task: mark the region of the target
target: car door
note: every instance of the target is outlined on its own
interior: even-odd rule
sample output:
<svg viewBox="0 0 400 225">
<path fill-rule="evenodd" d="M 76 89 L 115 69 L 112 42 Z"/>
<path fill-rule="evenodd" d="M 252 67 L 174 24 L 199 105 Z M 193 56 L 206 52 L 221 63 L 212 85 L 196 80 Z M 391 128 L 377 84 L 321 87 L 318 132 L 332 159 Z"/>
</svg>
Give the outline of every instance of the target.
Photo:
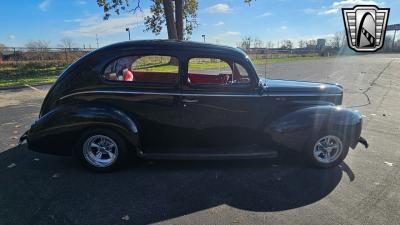
<svg viewBox="0 0 400 225">
<path fill-rule="evenodd" d="M 219 147 L 215 149 L 223 149 L 223 147 L 242 146 L 248 146 L 253 145 L 260 140 L 260 118 L 262 117 L 261 106 L 262 97 L 256 83 L 250 75 L 251 71 L 242 64 L 231 59 L 225 59 L 215 56 L 209 57 L 188 58 L 187 63 L 186 73 L 183 79 L 183 87 L 181 100 L 183 121 L 182 126 L 181 142 L 184 142 L 186 146 L 197 148 L 205 147 L 210 149 L 214 149 L 208 147 Z"/>
<path fill-rule="evenodd" d="M 105 69 L 104 77 L 113 93 L 119 96 L 118 100 L 111 98 L 104 99 L 105 103 L 111 105 L 118 105 L 118 108 L 130 116 L 138 126 L 140 142 L 140 151 L 145 154 L 150 153 L 164 153 L 179 144 L 179 136 L 177 136 L 182 119 L 180 105 L 180 92 L 179 83 L 180 66 L 178 58 L 171 56 L 166 53 L 153 53 L 147 51 L 118 58 Z"/>
</svg>

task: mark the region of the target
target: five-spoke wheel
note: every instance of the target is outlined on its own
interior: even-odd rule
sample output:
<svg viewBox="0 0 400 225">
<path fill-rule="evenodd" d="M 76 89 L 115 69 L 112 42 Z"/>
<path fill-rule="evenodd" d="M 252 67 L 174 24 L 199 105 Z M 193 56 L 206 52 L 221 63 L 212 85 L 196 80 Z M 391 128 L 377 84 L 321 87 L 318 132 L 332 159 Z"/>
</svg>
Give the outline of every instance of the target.
<svg viewBox="0 0 400 225">
<path fill-rule="evenodd" d="M 342 138 L 340 136 L 333 133 L 333 134 L 320 135 L 311 139 L 306 147 L 305 151 L 305 155 L 308 160 L 316 166 L 325 168 L 334 166 L 340 164 L 346 156 L 349 148 L 349 144 Z"/>
<path fill-rule="evenodd" d="M 78 142 L 75 152 L 78 157 L 84 165 L 88 167 L 97 171 L 107 171 L 111 170 L 117 166 L 122 161 L 126 151 L 125 143 L 121 135 L 109 129 L 96 129 L 94 130 L 90 130 L 84 133 Z"/>
</svg>

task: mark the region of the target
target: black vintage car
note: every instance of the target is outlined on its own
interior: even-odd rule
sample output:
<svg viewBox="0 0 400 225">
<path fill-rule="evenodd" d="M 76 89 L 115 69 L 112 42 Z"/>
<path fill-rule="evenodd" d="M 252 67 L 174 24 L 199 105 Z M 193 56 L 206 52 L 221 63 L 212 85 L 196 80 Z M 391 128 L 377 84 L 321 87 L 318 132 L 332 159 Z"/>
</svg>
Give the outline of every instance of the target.
<svg viewBox="0 0 400 225">
<path fill-rule="evenodd" d="M 340 85 L 325 83 L 265 79 L 258 76 L 248 56 L 239 49 L 223 46 L 201 43 L 158 40 L 123 42 L 104 47 L 90 53 L 75 62 L 62 73 L 45 98 L 40 113 L 39 118 L 21 138 L 21 143 L 26 139 L 30 149 L 40 152 L 64 155 L 76 155 L 87 167 L 102 171 L 109 170 L 121 164 L 129 152 L 146 159 L 223 159 L 276 157 L 279 149 L 290 149 L 302 152 L 311 163 L 319 167 L 329 167 L 339 164 L 346 157 L 349 147 L 355 148 L 358 142 L 364 140 L 360 137 L 362 120 L 358 112 L 337 106 L 342 103 L 343 89 Z"/>
</svg>

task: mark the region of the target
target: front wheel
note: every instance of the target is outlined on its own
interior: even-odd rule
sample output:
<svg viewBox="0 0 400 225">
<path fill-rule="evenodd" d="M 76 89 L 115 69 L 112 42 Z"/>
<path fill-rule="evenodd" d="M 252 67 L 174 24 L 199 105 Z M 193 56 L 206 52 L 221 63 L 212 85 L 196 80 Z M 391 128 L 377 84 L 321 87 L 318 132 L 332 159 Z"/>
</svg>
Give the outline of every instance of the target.
<svg viewBox="0 0 400 225">
<path fill-rule="evenodd" d="M 93 129 L 95 130 L 90 130 L 84 133 L 78 141 L 75 153 L 84 166 L 96 171 L 103 172 L 107 172 L 112 170 L 116 168 L 121 164 L 124 159 L 126 151 L 126 145 L 124 139 L 117 133 L 111 130 L 105 129 Z"/>
<path fill-rule="evenodd" d="M 327 168 L 335 166 L 341 163 L 348 154 L 349 146 L 348 142 L 340 136 L 335 134 L 328 134 L 324 135 L 320 135 L 316 137 L 311 139 L 307 145 L 305 151 L 305 156 L 308 161 L 314 165 L 321 168 Z"/>
</svg>

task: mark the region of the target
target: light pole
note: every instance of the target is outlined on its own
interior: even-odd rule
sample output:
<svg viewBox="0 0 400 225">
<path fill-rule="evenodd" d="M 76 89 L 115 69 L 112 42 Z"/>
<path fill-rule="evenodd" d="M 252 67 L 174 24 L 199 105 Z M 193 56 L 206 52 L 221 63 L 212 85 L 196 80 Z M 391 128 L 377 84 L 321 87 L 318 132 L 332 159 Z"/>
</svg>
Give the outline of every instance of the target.
<svg viewBox="0 0 400 225">
<path fill-rule="evenodd" d="M 96 38 L 97 48 L 99 48 L 99 43 L 98 40 L 99 42 L 98 36 L 96 33 Z"/>
<path fill-rule="evenodd" d="M 130 33 L 130 29 L 128 28 L 126 28 L 126 32 L 127 31 L 129 36 L 129 40 L 131 40 Z"/>
<path fill-rule="evenodd" d="M 206 38 L 205 40 L 206 36 L 205 34 L 202 35 L 204 44 L 206 40 Z"/>
</svg>

